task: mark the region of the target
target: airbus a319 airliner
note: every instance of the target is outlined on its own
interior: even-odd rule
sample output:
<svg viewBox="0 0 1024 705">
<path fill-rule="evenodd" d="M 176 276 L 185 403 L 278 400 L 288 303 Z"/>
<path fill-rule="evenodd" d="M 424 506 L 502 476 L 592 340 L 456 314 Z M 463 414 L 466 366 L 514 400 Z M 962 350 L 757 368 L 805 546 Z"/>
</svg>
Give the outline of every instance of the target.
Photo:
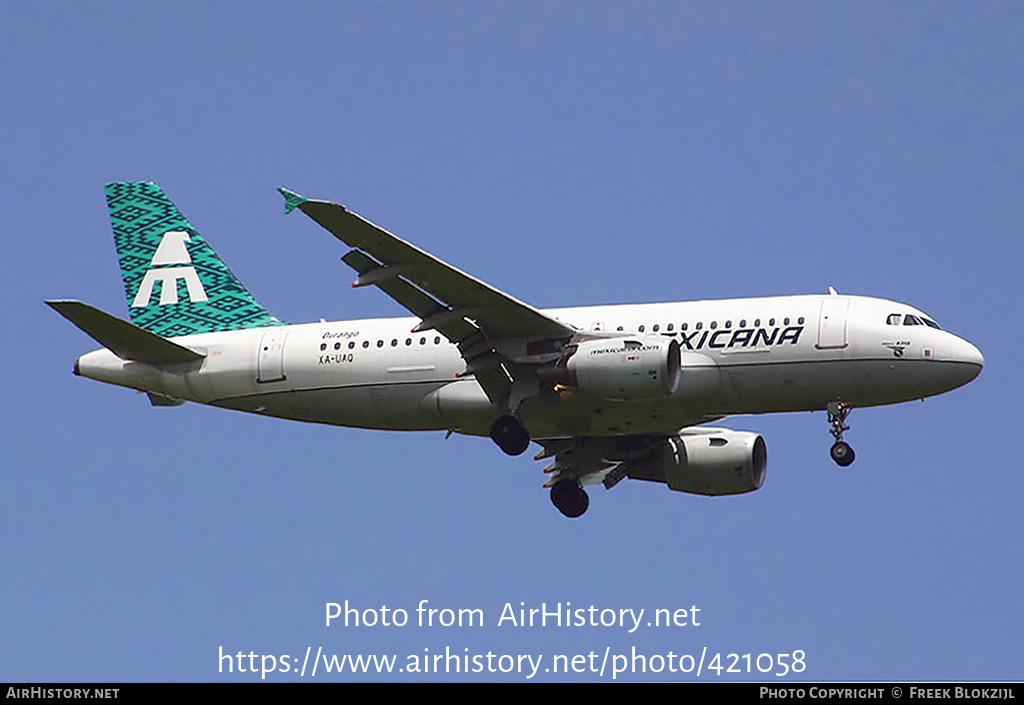
<svg viewBox="0 0 1024 705">
<path fill-rule="evenodd" d="M 286 214 L 298 208 L 350 248 L 341 259 L 357 273 L 353 287 L 375 286 L 412 313 L 413 317 L 288 325 L 274 317 L 249 293 L 157 185 L 150 183 L 113 183 L 106 190 L 131 323 L 75 300 L 46 302 L 104 347 L 76 359 L 74 374 L 147 392 L 153 406 L 170 406 L 189 401 L 299 421 L 388 430 L 435 430 L 489 437 L 508 455 L 522 454 L 533 441 L 540 446 L 552 502 L 566 517 L 580 517 L 590 504 L 584 487 L 601 484 L 610 489 L 625 478 L 663 483 L 673 490 L 704 495 L 729 495 L 755 491 L 765 482 L 766 444 L 759 434 L 700 425 L 735 414 L 825 410 L 833 438 L 831 458 L 842 467 L 853 462 L 854 452 L 843 438 L 850 409 L 909 401 L 947 392 L 976 378 L 984 364 L 978 348 L 942 328 L 924 312 L 901 303 L 874 298 L 829 294 L 539 310 L 490 286 L 393 235 L 338 204 L 304 198 L 283 188 Z"/>
</svg>

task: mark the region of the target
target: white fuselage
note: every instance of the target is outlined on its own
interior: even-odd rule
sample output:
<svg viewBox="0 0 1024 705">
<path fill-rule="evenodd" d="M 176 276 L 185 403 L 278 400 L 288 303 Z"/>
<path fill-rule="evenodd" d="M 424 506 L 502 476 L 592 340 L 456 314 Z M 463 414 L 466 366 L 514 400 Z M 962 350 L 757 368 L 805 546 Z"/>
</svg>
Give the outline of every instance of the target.
<svg viewBox="0 0 1024 705">
<path fill-rule="evenodd" d="M 534 439 L 664 433 L 729 415 L 822 409 L 836 398 L 853 407 L 894 403 L 936 395 L 967 383 L 979 373 L 984 360 L 976 347 L 951 333 L 925 324 L 886 323 L 894 313 L 921 321 L 927 316 L 905 304 L 856 296 L 800 296 L 552 309 L 543 313 L 585 331 L 621 332 L 625 335 L 671 335 L 681 342 L 682 368 L 677 391 L 666 397 L 636 401 L 618 401 L 592 396 L 561 386 L 526 399 L 517 412 Z M 297 420 L 356 427 L 402 430 L 449 430 L 483 436 L 503 410 L 492 404 L 472 376 L 458 377 L 467 368 L 456 347 L 435 331 L 412 333 L 417 317 L 315 323 L 184 336 L 174 341 L 206 355 L 201 362 L 167 367 L 124 361 L 105 349 L 79 357 L 75 371 L 86 377 L 180 399 Z"/>
</svg>

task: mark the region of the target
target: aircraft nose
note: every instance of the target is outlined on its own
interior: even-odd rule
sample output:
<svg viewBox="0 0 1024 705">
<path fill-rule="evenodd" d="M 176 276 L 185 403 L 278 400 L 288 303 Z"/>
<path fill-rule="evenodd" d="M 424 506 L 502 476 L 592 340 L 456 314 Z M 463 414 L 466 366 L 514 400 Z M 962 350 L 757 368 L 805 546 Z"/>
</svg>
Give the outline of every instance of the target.
<svg viewBox="0 0 1024 705">
<path fill-rule="evenodd" d="M 969 350 L 966 356 L 969 362 L 977 366 L 979 373 L 984 364 L 984 357 L 980 350 L 975 346 L 967 341 L 963 341 L 965 345 Z"/>
<path fill-rule="evenodd" d="M 952 361 L 959 363 L 964 367 L 964 374 L 965 378 L 962 384 L 965 384 L 978 376 L 984 367 L 984 358 L 980 350 L 975 346 L 969 342 L 960 338 L 956 338 L 950 357 Z"/>
</svg>

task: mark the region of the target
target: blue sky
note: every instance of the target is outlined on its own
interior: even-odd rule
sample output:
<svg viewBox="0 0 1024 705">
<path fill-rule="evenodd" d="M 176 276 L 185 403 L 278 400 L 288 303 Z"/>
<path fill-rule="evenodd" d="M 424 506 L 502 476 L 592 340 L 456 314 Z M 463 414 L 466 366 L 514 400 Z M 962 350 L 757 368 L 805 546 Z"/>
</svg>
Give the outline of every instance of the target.
<svg viewBox="0 0 1024 705">
<path fill-rule="evenodd" d="M 742 654 L 806 652 L 806 671 L 795 676 L 705 672 L 699 680 L 1020 679 L 1023 621 L 1019 435 L 1024 146 L 1024 10 L 1019 3 L 204 3 L 7 3 L 0 29 L 0 123 L 3 133 L 0 284 L 8 326 L 2 418 L 7 450 L 1 482 L 0 681 L 252 680 L 218 671 L 218 651 L 300 656 L 309 648 L 335 654 L 502 654 Z M 126 311 L 101 185 L 114 180 L 156 180 L 267 308 L 291 322 L 405 314 L 377 290 L 352 290 L 339 243 L 299 214 L 284 218 L 277 186 L 337 201 L 516 297 L 540 307 L 825 292 L 828 287 L 917 305 L 985 352 L 986 370 L 966 388 L 926 401 L 852 413 L 857 463 L 841 471 L 827 458 L 829 438 L 823 413 L 729 419 L 728 426 L 763 433 L 769 448 L 768 480 L 760 492 L 733 498 L 695 498 L 642 482 L 596 491 L 582 521 L 565 521 L 549 503 L 538 462 L 504 456 L 488 440 L 320 427 L 195 406 L 153 410 L 142 395 L 71 376 L 71 362 L 94 345 L 41 303 L 47 298 L 78 298 L 122 316 Z M 502 607 L 522 603 L 618 609 L 701 608 L 701 626 L 625 629 L 497 626 Z M 471 628 L 324 626 L 325 603 L 347 601 L 362 608 L 479 608 L 487 623 Z M 609 675 L 541 673 L 534 679 L 609 680 Z M 427 677 L 524 680 L 516 673 Z"/>
</svg>

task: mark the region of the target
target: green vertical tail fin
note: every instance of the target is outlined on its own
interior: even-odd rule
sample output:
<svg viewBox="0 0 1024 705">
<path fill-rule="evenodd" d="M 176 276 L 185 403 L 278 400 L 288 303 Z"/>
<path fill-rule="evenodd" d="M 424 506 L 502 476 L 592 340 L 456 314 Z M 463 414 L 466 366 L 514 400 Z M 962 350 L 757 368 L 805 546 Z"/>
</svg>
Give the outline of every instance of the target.
<svg viewBox="0 0 1024 705">
<path fill-rule="evenodd" d="M 136 326 L 165 337 L 280 325 L 280 321 L 261 306 L 156 184 L 140 183 L 108 183 L 105 189 L 131 320 Z"/>
</svg>

